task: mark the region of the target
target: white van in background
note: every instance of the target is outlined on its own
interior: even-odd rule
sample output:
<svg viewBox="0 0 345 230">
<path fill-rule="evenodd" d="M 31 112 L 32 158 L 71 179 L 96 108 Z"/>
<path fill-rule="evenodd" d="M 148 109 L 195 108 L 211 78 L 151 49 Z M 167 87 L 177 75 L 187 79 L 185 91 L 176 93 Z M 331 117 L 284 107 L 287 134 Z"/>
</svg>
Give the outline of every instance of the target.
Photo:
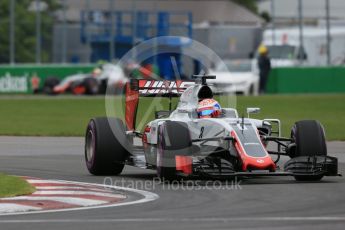
<svg viewBox="0 0 345 230">
<path fill-rule="evenodd" d="M 300 39 L 300 32 L 298 27 L 292 27 L 294 28 L 278 29 L 274 29 L 274 36 L 272 35 L 273 31 L 270 29 L 264 32 L 262 44 L 268 48 L 271 61 L 272 67 L 279 67 L 303 65 L 304 66 L 327 66 L 327 37 L 326 28 L 322 27 L 305 27 L 303 30 L 303 48 L 301 48 Z M 330 29 L 331 39 L 331 65 L 340 65 L 345 64 L 345 27 L 334 27 Z"/>
</svg>

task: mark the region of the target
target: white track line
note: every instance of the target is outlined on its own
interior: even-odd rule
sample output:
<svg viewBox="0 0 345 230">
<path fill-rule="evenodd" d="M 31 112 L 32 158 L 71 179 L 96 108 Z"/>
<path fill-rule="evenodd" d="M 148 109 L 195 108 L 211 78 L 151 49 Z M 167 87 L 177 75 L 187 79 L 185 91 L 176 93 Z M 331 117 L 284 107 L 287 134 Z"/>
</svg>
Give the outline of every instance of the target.
<svg viewBox="0 0 345 230">
<path fill-rule="evenodd" d="M 105 188 L 91 188 L 76 186 L 36 186 L 36 189 L 39 190 L 49 190 L 51 191 L 64 189 L 75 190 L 80 190 L 97 191 L 104 192 L 106 191 L 110 193 L 112 193 L 112 190 L 108 189 L 108 190 L 103 189 Z"/>
<path fill-rule="evenodd" d="M 61 202 L 69 204 L 81 206 L 85 206 L 102 205 L 108 203 L 108 201 L 95 200 L 91 199 L 80 198 L 68 197 L 63 197 L 55 196 L 57 197 L 49 196 L 22 196 L 18 197 L 8 198 L 2 199 L 8 201 L 14 200 L 14 201 L 18 200 L 33 201 L 41 200 L 54 201 Z"/>
<path fill-rule="evenodd" d="M 32 184 L 50 184 L 48 183 L 55 184 L 74 184 L 70 182 L 65 182 L 56 180 L 55 182 L 55 180 L 35 179 L 28 179 L 27 181 Z"/>
<path fill-rule="evenodd" d="M 35 207 L 27 205 L 15 204 L 11 204 L 1 203 L 0 208 L 0 212 L 3 213 L 20 212 L 33 211 L 42 210 L 41 208 L 37 207 Z"/>
<path fill-rule="evenodd" d="M 32 194 L 35 195 L 90 195 L 107 197 L 123 199 L 127 197 L 121 194 L 115 194 L 98 192 L 82 191 L 76 191 L 56 190 L 54 191 L 37 191 Z"/>
<path fill-rule="evenodd" d="M 113 189 L 122 191 L 126 192 L 132 192 L 140 195 L 144 197 L 138 200 L 125 202 L 120 202 L 111 204 L 107 204 L 100 206 L 93 206 L 83 207 L 64 209 L 50 210 L 34 211 L 28 212 L 8 213 L 4 213 L 0 214 L 0 216 L 19 215 L 37 214 L 46 213 L 62 212 L 69 211 L 78 211 L 94 209 L 106 208 L 124 206 L 131 205 L 140 204 L 148 202 L 153 201 L 159 198 L 157 194 L 150 192 L 147 191 L 130 188 L 115 186 L 114 186 L 99 184 L 80 182 L 67 181 L 61 180 L 53 181 L 55 180 L 50 180 L 50 183 L 73 184 L 77 186 L 80 185 L 96 186 L 96 187 Z M 36 183 L 41 183 L 42 181 L 43 180 L 38 180 L 41 181 Z"/>
<path fill-rule="evenodd" d="M 345 217 L 337 216 L 314 216 L 312 217 L 240 217 L 218 218 L 219 217 L 211 218 L 151 218 L 135 218 L 113 219 L 42 219 L 20 220 L 0 220 L 0 223 L 61 223 L 107 223 L 130 222 L 140 222 L 138 223 L 147 222 L 171 222 L 175 223 L 180 222 L 205 222 L 210 223 L 215 222 L 219 223 L 220 222 L 252 221 L 270 222 L 273 221 L 299 221 L 303 222 L 318 221 L 316 222 L 325 221 L 345 221 Z"/>
</svg>

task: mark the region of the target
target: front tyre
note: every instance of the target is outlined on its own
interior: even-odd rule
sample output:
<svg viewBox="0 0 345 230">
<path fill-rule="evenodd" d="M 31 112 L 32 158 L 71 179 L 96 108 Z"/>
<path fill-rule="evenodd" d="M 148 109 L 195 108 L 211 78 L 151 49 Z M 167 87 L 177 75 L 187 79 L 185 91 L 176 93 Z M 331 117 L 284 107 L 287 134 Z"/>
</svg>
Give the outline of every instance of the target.
<svg viewBox="0 0 345 230">
<path fill-rule="evenodd" d="M 188 127 L 186 123 L 174 121 L 167 121 L 159 126 L 158 135 L 157 163 L 157 175 L 160 179 L 170 181 L 176 179 L 176 164 L 175 155 L 190 155 L 192 143 Z"/>
<path fill-rule="evenodd" d="M 125 132 L 125 127 L 121 119 L 114 118 L 95 118 L 91 119 L 87 127 L 85 138 L 85 155 L 86 165 L 89 172 L 94 175 L 117 175 L 121 173 L 124 167 L 124 163 L 129 154 L 128 150 L 123 146 L 125 145 L 129 146 L 128 143 Z M 115 136 L 112 130 L 116 132 Z"/>
<path fill-rule="evenodd" d="M 291 131 L 291 139 L 295 142 L 296 146 L 292 155 L 293 157 L 306 156 L 327 156 L 327 151 L 326 142 L 324 130 L 322 126 L 318 121 L 312 120 L 304 120 L 296 122 Z M 298 181 L 320 181 L 324 175 L 300 175 L 294 177 Z"/>
</svg>

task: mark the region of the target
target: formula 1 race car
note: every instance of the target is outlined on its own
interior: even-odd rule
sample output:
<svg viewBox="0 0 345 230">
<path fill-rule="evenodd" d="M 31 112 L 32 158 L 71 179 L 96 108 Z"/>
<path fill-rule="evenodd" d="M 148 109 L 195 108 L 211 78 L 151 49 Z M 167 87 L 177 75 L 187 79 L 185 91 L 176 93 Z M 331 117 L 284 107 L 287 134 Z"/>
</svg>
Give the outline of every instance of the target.
<svg viewBox="0 0 345 230">
<path fill-rule="evenodd" d="M 104 94 L 107 88 L 107 87 L 120 88 L 122 89 L 123 85 L 130 80 L 125 76 L 124 72 L 120 66 L 108 63 L 94 69 L 92 73 L 80 73 L 68 76 L 61 81 L 54 77 L 49 77 L 45 80 L 43 88 L 43 93 L 55 95 L 53 94 L 71 93 L 75 95 L 82 95 L 84 94 L 89 95 Z"/>
<path fill-rule="evenodd" d="M 85 141 L 85 156 L 87 168 L 92 175 L 115 175 L 120 174 L 126 164 L 143 168 L 156 170 L 158 176 L 162 179 L 171 180 L 182 177 L 199 177 L 232 179 L 237 176 L 292 176 L 299 181 L 317 181 L 326 176 L 338 176 L 338 158 L 328 156 L 323 126 L 318 121 L 306 120 L 296 122 L 292 128 L 290 137 L 281 137 L 281 127 L 279 119 L 267 119 L 261 120 L 249 118 L 250 114 L 258 113 L 260 108 L 247 108 L 248 118 L 238 116 L 237 110 L 233 108 L 222 108 L 217 117 L 201 118 L 197 110 L 200 101 L 213 98 L 213 92 L 207 84 L 207 79 L 215 79 L 215 76 L 194 76 L 196 82 L 178 81 L 161 81 L 133 80 L 126 85 L 126 125 L 118 118 L 92 118 L 87 127 Z M 181 95 L 176 110 L 160 111 L 155 112 L 156 119 L 148 123 L 143 132 L 139 132 L 135 129 L 136 113 L 140 96 L 152 96 Z M 284 165 L 283 169 L 279 169 L 278 162 L 282 154 L 290 158 Z M 276 150 L 269 150 L 268 143 L 276 143 Z M 136 143 L 139 137 L 140 144 Z"/>
</svg>

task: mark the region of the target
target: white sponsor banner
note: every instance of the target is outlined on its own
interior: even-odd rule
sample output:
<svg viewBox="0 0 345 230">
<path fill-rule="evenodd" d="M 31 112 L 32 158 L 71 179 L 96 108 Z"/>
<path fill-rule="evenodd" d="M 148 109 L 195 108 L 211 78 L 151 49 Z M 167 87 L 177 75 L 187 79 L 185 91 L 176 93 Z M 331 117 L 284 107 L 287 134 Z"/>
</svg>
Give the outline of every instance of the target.
<svg viewBox="0 0 345 230">
<path fill-rule="evenodd" d="M 0 93 L 27 93 L 29 89 L 28 86 L 28 74 L 24 74 L 23 76 L 13 76 L 9 73 L 7 73 L 3 76 L 0 76 Z"/>
</svg>

